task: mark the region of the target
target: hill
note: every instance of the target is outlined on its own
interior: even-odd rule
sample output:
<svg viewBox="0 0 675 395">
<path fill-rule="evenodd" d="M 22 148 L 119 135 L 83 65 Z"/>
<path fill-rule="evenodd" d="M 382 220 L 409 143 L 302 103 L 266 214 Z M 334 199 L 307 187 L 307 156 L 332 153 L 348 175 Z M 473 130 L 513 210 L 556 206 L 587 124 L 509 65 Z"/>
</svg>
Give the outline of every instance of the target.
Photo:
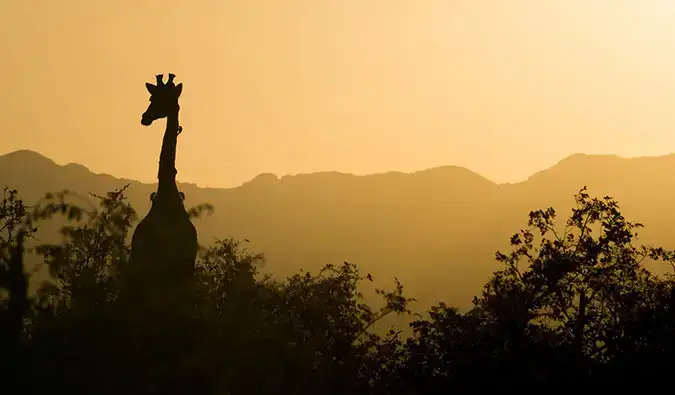
<svg viewBox="0 0 675 395">
<path fill-rule="evenodd" d="M 498 268 L 494 260 L 494 251 L 507 248 L 510 235 L 525 225 L 529 210 L 553 206 L 565 219 L 573 203 L 573 195 L 585 184 L 592 195 L 610 195 L 617 198 L 627 219 L 648 225 L 641 233 L 643 241 L 674 248 L 675 215 L 671 205 L 675 200 L 675 182 L 669 176 L 675 172 L 675 155 L 625 159 L 614 156 L 576 154 L 520 183 L 496 184 L 465 168 L 447 166 L 407 174 L 395 172 L 362 176 L 328 172 L 279 177 L 264 173 L 234 189 L 200 188 L 193 184 L 180 184 L 188 206 L 207 202 L 216 206 L 215 214 L 196 221 L 201 244 L 209 244 L 214 238 L 231 237 L 251 240 L 250 250 L 266 253 L 266 271 L 283 276 L 299 270 L 314 270 L 327 263 L 353 262 L 385 282 L 398 275 L 410 295 L 417 298 L 421 309 L 442 300 L 457 306 L 467 306 L 491 273 Z M 89 193 L 103 194 L 129 183 L 128 197 L 141 216 L 150 208 L 149 196 L 156 186 L 96 173 L 79 164 L 59 165 L 35 152 L 23 150 L 0 156 L 0 185 L 18 189 L 26 202 L 33 203 L 47 192 L 68 189 L 85 196 Z M 42 231 L 44 238 L 55 237 L 55 225 Z"/>
</svg>

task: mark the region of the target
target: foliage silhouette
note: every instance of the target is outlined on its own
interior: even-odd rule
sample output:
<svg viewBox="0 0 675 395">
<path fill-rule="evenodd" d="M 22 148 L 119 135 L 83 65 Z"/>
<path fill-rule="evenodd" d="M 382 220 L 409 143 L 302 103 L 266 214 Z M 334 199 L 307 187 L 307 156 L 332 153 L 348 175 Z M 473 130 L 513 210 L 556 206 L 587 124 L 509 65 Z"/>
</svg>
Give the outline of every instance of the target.
<svg viewBox="0 0 675 395">
<path fill-rule="evenodd" d="M 408 314 L 411 301 L 397 280 L 392 291 L 376 290 L 383 300 L 381 309 L 366 304 L 360 290 L 372 280 L 371 274 L 362 275 L 354 264 L 328 265 L 317 273 L 299 273 L 283 279 L 259 273 L 265 256 L 247 251 L 244 243 L 227 238 L 200 249 L 196 267 L 196 284 L 181 295 L 169 292 L 161 298 L 139 299 L 125 292 L 127 282 L 142 282 L 149 273 L 134 271 L 128 240 L 136 215 L 124 197 L 125 188 L 96 197 L 99 206 L 89 205 L 86 209 L 69 202 L 69 191 L 49 195 L 35 206 L 25 206 L 16 191 L 5 190 L 0 215 L 2 258 L 1 284 L 7 291 L 2 311 L 3 349 L 8 351 L 2 368 L 28 392 L 65 391 L 72 393 L 135 394 L 193 393 L 198 394 L 439 394 L 497 390 L 510 393 L 534 386 L 556 386 L 557 390 L 599 387 L 614 383 L 633 384 L 665 374 L 673 364 L 675 327 L 673 275 L 654 276 L 643 267 L 644 260 L 657 260 L 673 266 L 675 254 L 662 248 L 636 245 L 638 224 L 625 220 L 613 198 L 592 198 L 583 187 L 576 196 L 576 206 L 563 226 L 557 226 L 555 209 L 531 211 L 528 226 L 511 237 L 512 251 L 495 255 L 502 267 L 489 280 L 471 310 L 462 312 L 441 302 L 411 324 L 412 337 L 393 330 L 381 334 L 373 330 L 373 324 L 388 314 Z M 53 278 L 33 297 L 29 297 L 21 257 L 31 252 L 42 254 Z M 58 243 L 24 247 L 24 241 L 34 240 L 40 222 L 58 214 L 71 219 Z"/>
</svg>

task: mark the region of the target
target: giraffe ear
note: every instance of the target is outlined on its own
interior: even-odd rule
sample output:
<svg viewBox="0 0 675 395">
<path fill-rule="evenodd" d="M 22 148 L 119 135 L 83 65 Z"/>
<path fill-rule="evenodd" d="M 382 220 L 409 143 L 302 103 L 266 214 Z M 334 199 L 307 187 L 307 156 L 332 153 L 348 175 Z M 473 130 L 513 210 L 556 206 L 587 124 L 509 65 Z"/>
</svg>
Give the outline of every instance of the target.
<svg viewBox="0 0 675 395">
<path fill-rule="evenodd" d="M 179 83 L 176 87 L 176 98 L 179 98 L 182 92 L 183 85 L 181 84 L 183 83 Z"/>
<path fill-rule="evenodd" d="M 155 85 L 148 83 L 145 84 L 145 85 L 148 92 L 152 95 L 154 94 L 157 87 Z"/>
</svg>

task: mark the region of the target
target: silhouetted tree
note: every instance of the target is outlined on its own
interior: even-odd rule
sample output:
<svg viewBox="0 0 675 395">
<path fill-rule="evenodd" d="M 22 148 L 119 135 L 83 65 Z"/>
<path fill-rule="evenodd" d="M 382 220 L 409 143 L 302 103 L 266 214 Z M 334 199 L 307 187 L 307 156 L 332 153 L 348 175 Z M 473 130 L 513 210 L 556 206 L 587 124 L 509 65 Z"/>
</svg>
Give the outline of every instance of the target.
<svg viewBox="0 0 675 395">
<path fill-rule="evenodd" d="M 672 365 L 675 347 L 674 283 L 672 275 L 654 276 L 643 267 L 647 259 L 675 263 L 675 254 L 662 248 L 634 244 L 641 225 L 626 221 L 613 198 L 591 198 L 584 188 L 575 196 L 576 206 L 563 226 L 556 226 L 556 212 L 551 208 L 531 212 L 527 227 L 511 237 L 511 252 L 495 254 L 503 268 L 494 273 L 466 313 L 442 303 L 430 308 L 427 316 L 411 322 L 412 336 L 406 337 L 395 331 L 376 333 L 373 325 L 389 314 L 410 314 L 409 303 L 398 280 L 393 291 L 375 290 L 384 300 L 378 310 L 365 302 L 360 290 L 373 279 L 370 274 L 363 276 L 354 264 L 328 265 L 316 273 L 299 273 L 283 279 L 261 273 L 264 255 L 249 252 L 243 243 L 226 237 L 199 251 L 195 285 L 180 294 L 168 289 L 163 297 L 147 301 L 128 291 L 127 282 L 141 284 L 148 273 L 135 271 L 127 241 L 136 216 L 121 189 L 96 198 L 99 204 L 83 208 L 69 202 L 70 192 L 50 194 L 33 207 L 25 207 L 17 192 L 6 190 L 0 212 L 0 285 L 7 290 L 1 309 L 3 350 L 7 350 L 3 371 L 24 382 L 27 393 L 54 391 L 107 394 L 160 394 L 183 393 L 214 394 L 436 394 L 496 391 L 513 392 L 539 386 L 555 386 L 556 390 L 601 387 L 614 383 L 628 384 L 666 374 Z M 33 298 L 29 297 L 23 260 L 24 250 L 42 254 L 53 278 Z M 60 213 L 72 221 L 63 227 L 60 243 L 23 247 L 38 230 L 38 223 Z M 191 210 L 192 216 L 213 208 L 204 204 Z"/>
<path fill-rule="evenodd" d="M 621 214 L 617 203 L 609 197 L 591 198 L 584 187 L 575 197 L 576 205 L 562 230 L 555 227 L 556 211 L 552 208 L 530 212 L 528 227 L 511 237 L 512 251 L 508 254 L 497 252 L 496 259 L 505 266 L 491 277 L 472 310 L 464 314 L 442 304 L 431 309 L 429 318 L 412 323 L 416 335 L 405 344 L 404 362 L 394 370 L 410 388 L 407 393 L 441 393 L 443 388 L 482 390 L 520 391 L 524 385 L 553 384 L 559 387 L 599 382 L 612 365 L 635 358 L 637 349 L 647 348 L 653 356 L 656 343 L 662 358 L 670 354 L 663 346 L 672 347 L 666 337 L 673 337 L 671 307 L 672 280 L 658 278 L 647 271 L 642 264 L 645 259 L 673 262 L 673 253 L 660 248 L 632 244 L 641 225 L 629 222 Z M 659 337 L 659 341 L 648 346 L 647 336 Z M 645 324 L 645 320 L 653 324 L 650 330 Z"/>
</svg>

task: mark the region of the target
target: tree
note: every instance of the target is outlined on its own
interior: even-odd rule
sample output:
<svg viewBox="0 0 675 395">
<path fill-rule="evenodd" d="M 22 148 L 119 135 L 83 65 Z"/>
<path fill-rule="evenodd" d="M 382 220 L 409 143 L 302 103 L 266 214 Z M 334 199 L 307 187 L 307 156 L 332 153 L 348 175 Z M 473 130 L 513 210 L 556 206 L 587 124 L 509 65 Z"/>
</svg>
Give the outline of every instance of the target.
<svg viewBox="0 0 675 395">
<path fill-rule="evenodd" d="M 474 300 L 474 309 L 463 315 L 443 304 L 431 309 L 429 319 L 413 323 L 416 338 L 408 342 L 407 374 L 414 380 L 432 385 L 439 382 L 477 389 L 482 386 L 497 386 L 502 390 L 517 390 L 523 381 L 529 384 L 540 382 L 560 384 L 591 380 L 613 362 L 632 354 L 644 341 L 644 318 L 652 317 L 656 308 L 672 305 L 663 298 L 672 290 L 672 282 L 658 278 L 647 271 L 642 264 L 646 259 L 661 260 L 672 264 L 674 255 L 665 249 L 634 244 L 640 224 L 631 223 L 624 218 L 616 201 L 609 197 L 592 199 L 583 187 L 575 197 L 576 206 L 562 230 L 556 230 L 554 208 L 532 211 L 526 228 L 511 237 L 512 250 L 508 255 L 497 251 L 496 258 L 505 268 L 495 273 L 485 286 L 482 295 Z M 492 377 L 491 381 L 479 381 L 477 375 Z"/>
<path fill-rule="evenodd" d="M 675 263 L 675 253 L 662 248 L 636 245 L 638 225 L 625 220 L 613 198 L 591 198 L 583 188 L 575 197 L 576 205 L 569 219 L 558 228 L 554 209 L 531 211 L 527 227 L 512 236 L 510 253 L 497 252 L 496 259 L 503 266 L 489 280 L 471 310 L 462 312 L 443 303 L 429 308 L 428 317 L 412 322 L 413 337 L 403 337 L 394 330 L 378 335 L 372 327 L 387 314 L 409 314 L 409 299 L 396 279 L 394 290 L 375 290 L 384 300 L 378 309 L 364 302 L 361 290 L 373 277 L 361 274 L 354 264 L 327 265 L 317 273 L 302 272 L 283 279 L 261 273 L 264 255 L 247 251 L 245 244 L 226 237 L 199 251 L 195 285 L 182 294 L 167 292 L 167 305 L 151 306 L 125 293 L 124 283 L 134 274 L 127 238 L 136 215 L 125 199 L 124 188 L 96 198 L 99 204 L 86 210 L 68 202 L 69 192 L 48 195 L 34 207 L 25 207 L 16 192 L 7 191 L 0 212 L 0 241 L 3 250 L 0 280 L 11 296 L 3 305 L 2 315 L 5 345 L 15 363 L 30 359 L 31 365 L 13 364 L 16 379 L 25 378 L 31 392 L 62 390 L 108 394 L 197 393 L 201 394 L 315 394 L 356 393 L 408 395 L 523 390 L 523 386 L 554 385 L 558 390 L 580 385 L 600 385 L 663 374 L 669 366 L 654 362 L 675 356 L 675 297 L 673 276 L 658 277 L 648 272 L 643 264 L 647 259 Z M 38 222 L 60 213 L 73 220 L 63 228 L 59 244 L 36 246 L 49 265 L 54 282 L 43 287 L 37 298 L 29 299 L 23 265 L 23 241 L 36 232 Z"/>
<path fill-rule="evenodd" d="M 32 361 L 25 373 L 30 393 L 63 387 L 74 393 L 96 388 L 99 393 L 177 392 L 200 389 L 200 393 L 277 393 L 281 389 L 295 393 L 314 393 L 322 388 L 326 391 L 366 390 L 387 357 L 385 341 L 370 331 L 373 324 L 389 313 L 405 314 L 410 300 L 403 296 L 403 286 L 397 282 L 394 291 L 376 290 L 384 299 L 384 307 L 375 311 L 363 301 L 357 285 L 372 276 L 361 277 L 355 265 L 327 266 L 316 275 L 306 273 L 280 279 L 260 274 L 257 267 L 265 261 L 263 255 L 249 253 L 240 242 L 224 238 L 201 250 L 197 264 L 197 280 L 187 303 L 160 310 L 138 309 L 144 302 L 123 297 L 124 283 L 134 273 L 127 238 L 136 215 L 123 196 L 126 187 L 96 198 L 98 206 L 85 201 L 86 210 L 70 202 L 78 196 L 68 191 L 48 195 L 29 210 L 14 192 L 6 201 L 14 208 L 4 210 L 7 228 L 21 226 L 29 233 L 37 230 L 36 223 L 59 213 L 72 221 L 61 228 L 62 240 L 56 244 L 38 244 L 33 250 L 43 255 L 53 277 L 25 307 L 28 326 L 17 327 L 16 333 L 23 332 L 22 357 Z M 213 209 L 206 204 L 188 211 L 194 216 Z M 11 259 L 22 258 L 24 253 L 13 253 Z M 18 245 L 14 235 L 7 244 Z"/>
</svg>

